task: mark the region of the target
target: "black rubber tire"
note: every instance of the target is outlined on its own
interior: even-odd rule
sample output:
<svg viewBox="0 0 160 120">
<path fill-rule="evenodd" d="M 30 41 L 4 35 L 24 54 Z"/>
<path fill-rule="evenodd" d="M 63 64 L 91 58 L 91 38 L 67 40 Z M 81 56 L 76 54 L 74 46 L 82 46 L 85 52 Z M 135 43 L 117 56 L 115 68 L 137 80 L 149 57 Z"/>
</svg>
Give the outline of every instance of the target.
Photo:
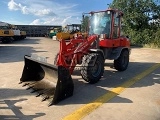
<svg viewBox="0 0 160 120">
<path fill-rule="evenodd" d="M 2 43 L 9 43 L 13 42 L 14 39 L 11 37 L 4 37 L 6 38 L 2 38 Z"/>
<path fill-rule="evenodd" d="M 121 54 L 118 59 L 114 60 L 114 68 L 119 71 L 124 71 L 128 68 L 129 60 L 129 54 L 128 50 L 123 50 L 121 53 Z"/>
<path fill-rule="evenodd" d="M 89 54 L 84 56 L 82 60 L 81 75 L 83 79 L 87 82 L 91 84 L 97 83 L 101 78 L 103 76 L 104 70 L 104 60 L 102 55 L 100 54 L 95 53 L 91 53 Z"/>
</svg>

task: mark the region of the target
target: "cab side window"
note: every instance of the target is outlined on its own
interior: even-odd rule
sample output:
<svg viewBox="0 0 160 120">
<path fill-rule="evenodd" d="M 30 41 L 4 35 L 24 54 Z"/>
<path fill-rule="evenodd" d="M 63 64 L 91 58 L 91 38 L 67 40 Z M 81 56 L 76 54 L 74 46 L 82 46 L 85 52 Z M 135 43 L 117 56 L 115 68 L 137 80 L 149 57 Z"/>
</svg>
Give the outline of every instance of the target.
<svg viewBox="0 0 160 120">
<path fill-rule="evenodd" d="M 114 14 L 114 20 L 113 33 L 113 38 L 115 39 L 119 37 L 118 34 L 119 30 L 118 32 L 119 28 L 119 20 L 120 18 L 116 16 L 118 15 Z"/>
</svg>

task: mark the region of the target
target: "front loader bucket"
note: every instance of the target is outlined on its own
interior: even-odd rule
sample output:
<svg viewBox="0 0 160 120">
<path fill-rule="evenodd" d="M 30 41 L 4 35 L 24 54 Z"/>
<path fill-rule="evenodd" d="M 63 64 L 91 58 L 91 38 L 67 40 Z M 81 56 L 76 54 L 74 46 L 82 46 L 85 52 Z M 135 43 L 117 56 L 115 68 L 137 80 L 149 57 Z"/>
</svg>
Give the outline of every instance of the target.
<svg viewBox="0 0 160 120">
<path fill-rule="evenodd" d="M 28 89 L 32 88 L 34 90 L 31 92 L 36 92 L 38 93 L 37 96 L 41 96 L 43 97 L 42 101 L 46 100 L 47 99 L 50 101 L 49 106 L 55 104 L 56 104 L 62 100 L 69 97 L 73 95 L 73 91 L 74 87 L 72 79 L 68 69 L 62 66 L 55 66 L 51 64 L 46 63 L 41 61 L 36 60 L 29 56 L 24 56 L 25 63 L 22 75 L 20 79 L 20 83 L 24 83 L 23 86 L 28 86 L 27 90 Z"/>
</svg>

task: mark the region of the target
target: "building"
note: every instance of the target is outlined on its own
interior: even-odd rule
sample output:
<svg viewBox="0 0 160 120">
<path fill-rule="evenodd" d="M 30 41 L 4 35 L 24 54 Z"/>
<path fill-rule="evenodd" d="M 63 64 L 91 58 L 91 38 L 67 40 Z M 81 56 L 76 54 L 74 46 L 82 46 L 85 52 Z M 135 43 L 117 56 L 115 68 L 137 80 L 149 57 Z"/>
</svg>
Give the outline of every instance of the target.
<svg viewBox="0 0 160 120">
<path fill-rule="evenodd" d="M 16 25 L 18 29 L 25 31 L 26 31 L 26 35 L 29 37 L 41 37 L 48 36 L 49 33 L 51 29 L 61 27 L 63 26 L 56 26 L 52 25 L 54 26 L 48 25 Z"/>
</svg>

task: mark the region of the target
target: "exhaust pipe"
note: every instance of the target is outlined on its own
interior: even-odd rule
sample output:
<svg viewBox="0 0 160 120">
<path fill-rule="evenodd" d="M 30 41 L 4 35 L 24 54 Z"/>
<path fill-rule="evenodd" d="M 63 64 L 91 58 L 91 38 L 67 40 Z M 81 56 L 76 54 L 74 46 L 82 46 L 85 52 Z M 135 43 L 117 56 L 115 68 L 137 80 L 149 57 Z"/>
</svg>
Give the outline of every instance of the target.
<svg viewBox="0 0 160 120">
<path fill-rule="evenodd" d="M 34 92 L 38 92 L 37 97 L 39 96 L 43 96 L 42 102 L 43 101 L 49 99 L 50 102 L 49 105 L 50 106 L 59 102 L 73 95 L 74 86 L 73 81 L 70 74 L 68 69 L 62 66 L 55 66 L 51 64 L 41 61 L 32 58 L 32 57 L 25 55 L 24 58 L 25 64 L 23 70 L 22 75 L 20 79 L 20 83 L 24 83 L 23 86 L 28 86 L 27 90 L 28 89 L 33 89 L 32 93 Z"/>
</svg>

